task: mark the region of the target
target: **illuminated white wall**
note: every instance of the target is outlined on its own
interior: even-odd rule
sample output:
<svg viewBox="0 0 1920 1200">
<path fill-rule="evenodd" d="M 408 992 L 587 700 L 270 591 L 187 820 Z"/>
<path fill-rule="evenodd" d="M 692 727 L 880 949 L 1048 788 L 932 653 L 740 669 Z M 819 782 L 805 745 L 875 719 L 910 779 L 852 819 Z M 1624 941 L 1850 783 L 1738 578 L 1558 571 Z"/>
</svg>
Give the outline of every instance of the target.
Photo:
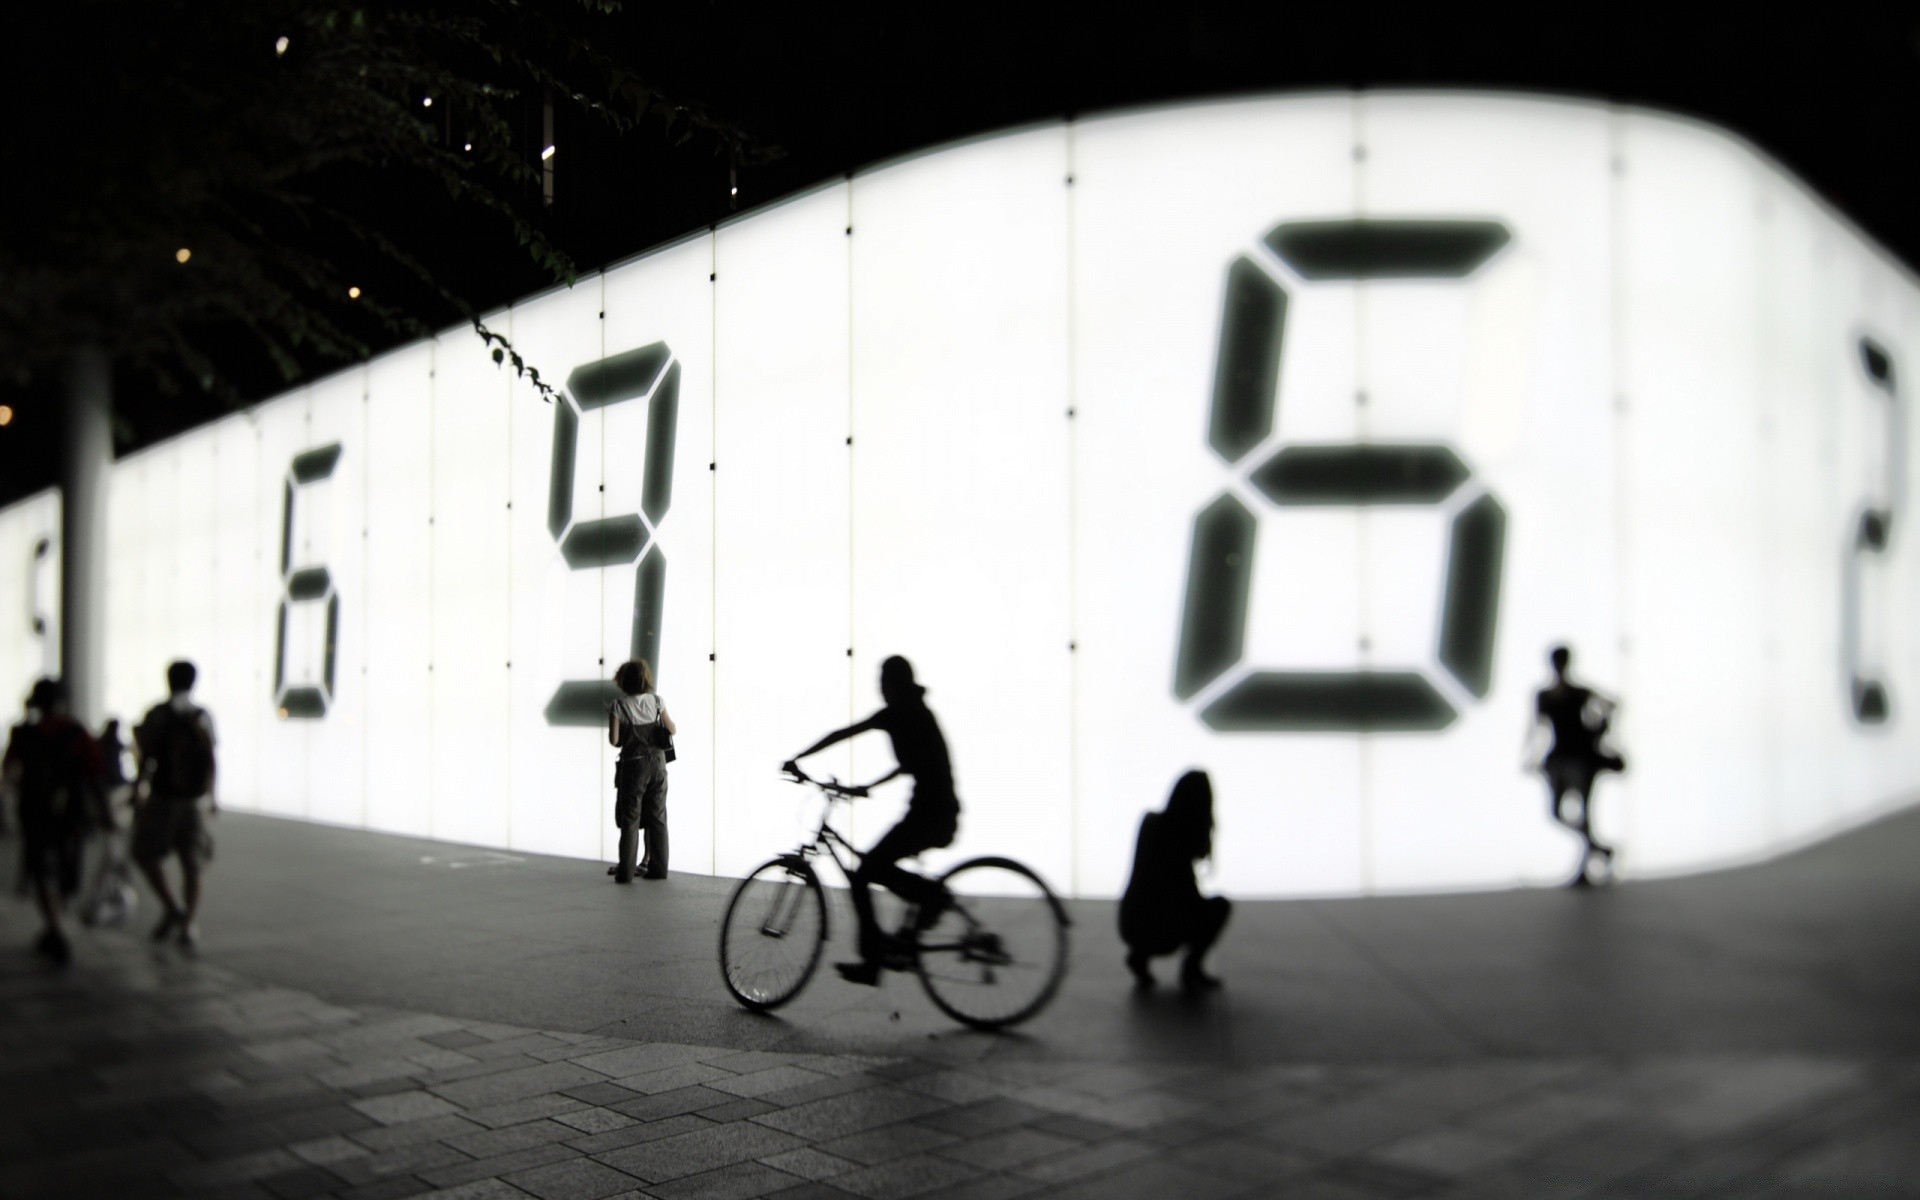
<svg viewBox="0 0 1920 1200">
<path fill-rule="evenodd" d="M 1697 869 L 1773 853 L 1884 812 L 1920 783 L 1920 639 L 1900 617 L 1920 600 L 1920 555 L 1902 480 L 1914 450 L 1903 381 L 1920 360 L 1920 290 L 1910 276 L 1775 166 L 1724 133 L 1656 114 L 1528 98 L 1367 94 L 1196 104 L 1027 129 L 935 151 L 799 196 L 487 318 L 568 393 L 568 423 L 458 329 L 121 461 L 112 473 L 109 703 L 133 715 L 158 695 L 168 659 L 195 658 L 221 730 L 224 802 L 265 812 L 538 852 L 604 857 L 613 847 L 610 753 L 599 730 L 549 720 L 562 682 L 601 679 L 631 652 L 638 600 L 682 734 L 669 797 L 676 869 L 737 873 L 794 838 L 805 808 L 775 767 L 823 730 L 872 710 L 881 659 L 911 657 L 951 742 L 965 814 L 956 854 L 1010 851 L 1078 894 L 1111 894 L 1124 882 L 1136 821 L 1189 765 L 1210 770 L 1218 797 L 1217 887 L 1241 896 L 1472 887 L 1563 880 L 1576 853 L 1519 757 L 1550 644 L 1571 642 L 1578 674 L 1626 699 L 1617 726 L 1633 772 L 1601 782 L 1596 819 L 1630 875 Z M 1364 503 L 1276 487 L 1262 465 L 1406 449 L 1465 478 Z M 1343 717 L 1332 691 L 1412 679 L 1414 716 Z M 868 779 L 891 763 L 880 740 L 822 756 L 821 769 Z M 0 554 L 31 535 L 43 498 L 0 514 Z M 899 793 L 858 809 L 853 832 L 870 840 L 905 802 Z M 1886 719 L 1861 718 L 1853 677 L 1881 684 Z M 1231 410 L 1222 426 L 1217 377 L 1252 363 Z M 1313 673 L 1307 714 L 1272 696 Z M 554 486 L 558 434 L 572 444 L 570 485 Z M 1206 529 L 1243 538 L 1208 560 Z"/>
<path fill-rule="evenodd" d="M 35 679 L 60 673 L 60 498 L 57 491 L 44 491 L 0 510 L 0 593 L 0 687 L 0 715 L 8 725 L 19 719 L 20 708 Z"/>
</svg>

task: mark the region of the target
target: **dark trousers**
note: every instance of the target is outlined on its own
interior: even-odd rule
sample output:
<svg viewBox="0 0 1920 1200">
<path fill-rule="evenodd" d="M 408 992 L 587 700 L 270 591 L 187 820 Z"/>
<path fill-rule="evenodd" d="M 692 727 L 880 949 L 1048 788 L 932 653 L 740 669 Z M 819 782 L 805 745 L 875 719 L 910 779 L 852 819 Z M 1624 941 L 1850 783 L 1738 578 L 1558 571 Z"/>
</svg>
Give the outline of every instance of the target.
<svg viewBox="0 0 1920 1200">
<path fill-rule="evenodd" d="M 1231 914 L 1231 902 L 1223 896 L 1201 898 L 1169 914 L 1157 914 L 1142 923 L 1142 928 L 1122 931 L 1131 951 L 1144 959 L 1185 950 L 1185 969 L 1196 971 L 1202 958 L 1219 938 Z"/>
<path fill-rule="evenodd" d="M 666 810 L 667 774 L 663 753 L 651 750 L 637 758 L 621 761 L 616 768 L 616 793 L 615 820 L 620 832 L 617 878 L 632 879 L 640 838 L 644 834 L 649 878 L 663 878 L 667 875 L 669 854 Z"/>
<path fill-rule="evenodd" d="M 957 816 L 910 812 L 888 832 L 863 856 L 860 865 L 850 874 L 851 894 L 860 927 L 859 945 L 862 958 L 870 960 L 877 958 L 883 940 L 874 915 L 870 886 L 879 884 L 911 904 L 922 907 L 936 901 L 942 891 L 938 884 L 897 865 L 899 859 L 911 857 L 929 849 L 951 845 L 957 828 Z"/>
</svg>

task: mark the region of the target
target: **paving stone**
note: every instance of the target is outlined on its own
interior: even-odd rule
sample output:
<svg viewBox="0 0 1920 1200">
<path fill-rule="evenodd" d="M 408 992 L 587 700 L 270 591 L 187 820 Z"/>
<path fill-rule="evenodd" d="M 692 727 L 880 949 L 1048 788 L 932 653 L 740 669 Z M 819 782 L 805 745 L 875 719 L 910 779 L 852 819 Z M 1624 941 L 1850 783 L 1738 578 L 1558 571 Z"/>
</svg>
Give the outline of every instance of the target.
<svg viewBox="0 0 1920 1200">
<path fill-rule="evenodd" d="M 633 1093 L 647 1095 L 662 1093 L 733 1077 L 732 1073 L 703 1062 L 685 1062 L 673 1066 L 623 1077 L 614 1081 L 616 1085 Z"/>
<path fill-rule="evenodd" d="M 701 1086 L 690 1086 L 671 1091 L 615 1103 L 609 1107 L 622 1114 L 646 1121 L 714 1107 L 732 1102 L 735 1097 Z"/>
<path fill-rule="evenodd" d="M 1325 1160 L 1319 1156 L 1280 1147 L 1249 1137 L 1228 1136 L 1210 1138 L 1178 1146 L 1171 1150 L 1172 1159 L 1201 1171 L 1253 1183 L 1273 1181 L 1297 1176 L 1320 1165 Z"/>
<path fill-rule="evenodd" d="M 413 1122 L 352 1132 L 347 1137 L 377 1154 L 405 1146 L 478 1131 L 484 1128 L 460 1116 L 451 1114 Z"/>
<path fill-rule="evenodd" d="M 645 1191 L 661 1200 L 746 1200 L 784 1191 L 795 1186 L 805 1186 L 806 1182 L 755 1162 L 743 1162 L 649 1186 Z"/>
<path fill-rule="evenodd" d="M 422 1170 L 416 1174 L 436 1186 L 449 1187 L 486 1178 L 501 1177 L 517 1171 L 582 1159 L 581 1153 L 556 1143 L 548 1143 L 471 1161 L 451 1163 Z"/>
<path fill-rule="evenodd" d="M 1483 1133 L 1449 1127 L 1430 1130 L 1373 1148 L 1366 1156 L 1372 1160 L 1437 1176 L 1453 1178 L 1473 1176 L 1510 1161 L 1522 1152 L 1524 1144 L 1517 1139 L 1497 1137 Z"/>
<path fill-rule="evenodd" d="M 910 1122 L 899 1122 L 817 1144 L 817 1149 L 862 1165 L 871 1165 L 952 1145 L 960 1140 L 956 1135 Z"/>
<path fill-rule="evenodd" d="M 597 1155 L 624 1147 L 700 1130 L 720 1127 L 700 1116 L 693 1114 L 681 1114 L 606 1132 L 568 1140 L 566 1144 L 585 1153 Z"/>
<path fill-rule="evenodd" d="M 544 1144 L 563 1141 L 578 1136 L 579 1131 L 553 1120 L 541 1119 L 522 1124 L 458 1135 L 440 1139 L 445 1143 L 477 1158 L 482 1158 Z"/>
<path fill-rule="evenodd" d="M 701 1116 L 717 1122 L 725 1122 L 741 1120 L 768 1112 L 779 1111 L 779 1106 L 756 1099 L 744 1098 L 732 1102 L 698 1110 Z"/>
<path fill-rule="evenodd" d="M 1203 1173 L 1183 1165 L 1162 1161 L 1147 1161 L 1130 1165 L 1121 1170 L 1087 1178 L 1052 1191 L 1049 1195 L 1067 1200 L 1165 1200 L 1170 1196 L 1182 1200 L 1221 1200 L 1247 1194 L 1247 1184 Z M 1276 1193 L 1290 1198 L 1298 1194 L 1312 1194 L 1304 1189 L 1298 1191 L 1290 1183 Z M 1394 1193 L 1384 1192 L 1362 1192 L 1374 1200 Z"/>
<path fill-rule="evenodd" d="M 1048 1183 L 1061 1183 L 1082 1178 L 1153 1158 L 1162 1149 L 1148 1142 L 1123 1138 L 1085 1146 L 1051 1156 L 1030 1161 L 1015 1169 L 1014 1174 Z"/>
<path fill-rule="evenodd" d="M 642 1143 L 596 1155 L 599 1160 L 651 1184 L 693 1175 L 803 1146 L 800 1137 L 747 1123 L 716 1126 Z"/>
<path fill-rule="evenodd" d="M 351 1107 L 383 1125 L 390 1126 L 449 1114 L 458 1111 L 455 1105 L 440 1097 L 421 1090 L 413 1090 L 350 1102 Z"/>
<path fill-rule="evenodd" d="M 433 1085 L 432 1092 L 462 1108 L 475 1108 L 562 1090 L 569 1087 L 597 1081 L 600 1077 L 590 1070 L 568 1061 L 539 1065 Z"/>
<path fill-rule="evenodd" d="M 433 1190 L 431 1185 L 410 1176 L 382 1179 L 336 1192 L 333 1200 L 407 1200 Z"/>
<path fill-rule="evenodd" d="M 555 1115 L 553 1119 L 574 1129 L 587 1134 L 602 1133 L 638 1124 L 636 1119 L 605 1108 L 584 1108 L 576 1111 L 565 1112 Z"/>
<path fill-rule="evenodd" d="M 555 1093 L 543 1094 L 475 1109 L 465 1110 L 462 1114 L 466 1119 L 490 1128 L 498 1128 L 544 1117 L 555 1117 L 591 1110 L 587 1104 L 568 1093 Z"/>
<path fill-rule="evenodd" d="M 961 1183 L 922 1194 L 919 1200 L 1012 1200 L 1016 1197 L 1033 1196 L 1045 1191 L 1045 1185 L 1033 1180 L 1009 1175 L 994 1174 L 981 1176 Z"/>
<path fill-rule="evenodd" d="M 466 1029 L 462 1028 L 442 1033 L 426 1035 L 421 1040 L 442 1048 L 458 1051 L 470 1046 L 486 1043 L 488 1039 L 479 1036 Z"/>
<path fill-rule="evenodd" d="M 881 1082 L 863 1071 L 825 1077 L 820 1082 L 805 1084 L 765 1095 L 761 1099 L 785 1108 L 811 1101 L 882 1086 Z"/>
<path fill-rule="evenodd" d="M 287 1147 L 292 1154 L 306 1162 L 319 1165 L 365 1155 L 371 1152 L 368 1148 L 345 1137 L 334 1136 L 295 1143 Z"/>
<path fill-rule="evenodd" d="M 758 1161 L 782 1171 L 809 1180 L 828 1179 L 855 1169 L 862 1164 L 840 1158 L 814 1147 L 803 1147 L 761 1157 Z"/>
<path fill-rule="evenodd" d="M 297 1170 L 259 1179 L 259 1185 L 274 1196 L 286 1200 L 301 1200 L 330 1193 L 339 1185 L 337 1177 L 318 1167 L 305 1167 Z"/>
<path fill-rule="evenodd" d="M 433 1141 L 404 1146 L 358 1158 L 345 1159 L 328 1164 L 324 1167 L 350 1185 L 358 1185 L 393 1176 L 416 1173 L 434 1167 L 469 1161 L 469 1155 Z"/>
<path fill-rule="evenodd" d="M 917 1118 L 947 1108 L 946 1102 L 888 1086 L 880 1086 L 803 1104 L 753 1118 L 755 1122 L 814 1141 L 820 1141 L 897 1121 Z"/>
<path fill-rule="evenodd" d="M 602 1200 L 634 1189 L 637 1183 L 633 1177 L 600 1163 L 586 1159 L 575 1159 L 527 1170 L 517 1171 L 505 1177 L 507 1181 L 541 1200 Z"/>
<path fill-rule="evenodd" d="M 853 1200 L 855 1194 L 843 1191 L 826 1183 L 814 1181 L 800 1182 L 765 1195 L 766 1200 Z"/>
<path fill-rule="evenodd" d="M 611 1082 L 596 1082 L 566 1089 L 563 1094 L 583 1102 L 594 1105 L 605 1105 L 634 1098 L 640 1093 Z"/>
<path fill-rule="evenodd" d="M 821 1081 L 829 1077 L 801 1068 L 788 1065 L 781 1065 L 745 1074 L 714 1080 L 707 1086 L 737 1096 L 750 1098 Z"/>
<path fill-rule="evenodd" d="M 205 1188 L 225 1184 L 247 1182 L 301 1168 L 304 1164 L 284 1149 L 274 1148 L 253 1153 L 223 1158 L 198 1166 L 170 1172 L 170 1178 L 186 1188 Z"/>
<path fill-rule="evenodd" d="M 1017 1128 L 951 1145 L 937 1151 L 940 1156 L 969 1164 L 984 1170 L 1004 1170 L 1031 1161 L 1075 1149 L 1081 1145 L 1073 1140 L 1027 1128 Z"/>
<path fill-rule="evenodd" d="M 485 1179 L 425 1193 L 422 1200 L 525 1200 L 528 1194 L 508 1183 L 495 1179 Z"/>
<path fill-rule="evenodd" d="M 982 1173 L 977 1168 L 950 1159 L 926 1155 L 916 1155 L 858 1169 L 833 1179 L 831 1185 L 871 1200 L 890 1200 L 914 1196 L 962 1183 Z"/>
<path fill-rule="evenodd" d="M 920 1118 L 917 1123 L 964 1137 L 975 1137 L 1013 1127 L 1037 1122 L 1057 1114 L 1021 1102 L 1003 1098 L 997 1098 L 954 1107 Z"/>
<path fill-rule="evenodd" d="M 721 1056 L 711 1049 L 668 1043 L 642 1043 L 616 1050 L 584 1055 L 570 1061 L 576 1065 L 594 1071 L 601 1077 L 615 1079 L 633 1076 L 706 1058 Z"/>
</svg>

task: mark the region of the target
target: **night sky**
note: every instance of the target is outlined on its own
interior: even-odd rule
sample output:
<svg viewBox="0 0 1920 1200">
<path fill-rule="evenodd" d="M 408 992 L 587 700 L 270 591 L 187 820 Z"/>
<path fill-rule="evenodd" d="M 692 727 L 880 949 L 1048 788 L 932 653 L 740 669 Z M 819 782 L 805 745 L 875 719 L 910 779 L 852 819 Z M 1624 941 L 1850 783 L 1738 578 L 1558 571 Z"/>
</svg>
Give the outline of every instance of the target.
<svg viewBox="0 0 1920 1200">
<path fill-rule="evenodd" d="M 1107 4 L 892 6 L 869 12 L 804 4 L 743 8 L 704 1 L 669 11 L 637 3 L 613 25 L 603 48 L 624 57 L 671 95 L 704 101 L 784 152 L 775 162 L 740 169 L 739 212 L 861 166 L 950 140 L 1068 114 L 1212 96 L 1329 89 L 1429 87 L 1541 92 L 1630 103 L 1697 116 L 1740 133 L 1804 179 L 1877 240 L 1911 264 L 1920 264 L 1920 214 L 1911 185 L 1920 171 L 1920 10 L 1910 5 L 1805 7 L 1799 20 L 1716 21 L 1673 4 L 1658 13 L 1543 6 L 1525 20 L 1464 17 L 1451 5 L 1401 14 L 1365 6 L 1241 5 L 1209 1 L 1156 8 Z M 583 269 L 594 269 L 728 216 L 728 164 L 704 144 L 671 148 L 560 125 L 553 231 Z M 482 309 L 549 286 L 497 231 L 458 223 L 423 198 L 408 214 L 420 238 L 461 238 L 474 249 L 454 287 Z M 118 380 L 122 452 L 218 417 L 225 408 L 206 397 L 163 398 L 141 379 Z M 0 432 L 0 504 L 52 483 L 52 421 L 21 419 Z M 247 399 L 264 399 L 288 387 L 246 344 L 236 341 L 225 362 Z M 0 402 L 46 417 L 46 391 L 0 388 Z"/>
</svg>

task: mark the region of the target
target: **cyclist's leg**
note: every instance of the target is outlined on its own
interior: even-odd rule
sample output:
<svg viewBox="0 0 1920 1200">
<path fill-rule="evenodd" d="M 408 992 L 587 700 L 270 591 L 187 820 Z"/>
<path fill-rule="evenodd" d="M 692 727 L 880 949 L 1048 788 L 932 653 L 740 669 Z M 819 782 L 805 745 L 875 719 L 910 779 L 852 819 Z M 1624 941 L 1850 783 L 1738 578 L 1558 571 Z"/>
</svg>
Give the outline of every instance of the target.
<svg viewBox="0 0 1920 1200">
<path fill-rule="evenodd" d="M 910 903 L 924 904 L 933 902 L 940 894 L 939 885 L 899 866 L 899 860 L 948 843 L 953 834 L 910 814 L 886 833 L 863 857 L 859 865 L 850 875 L 851 893 L 860 927 L 860 951 L 863 959 L 870 963 L 879 957 L 886 940 L 875 919 L 870 887 L 878 883 Z"/>
</svg>

